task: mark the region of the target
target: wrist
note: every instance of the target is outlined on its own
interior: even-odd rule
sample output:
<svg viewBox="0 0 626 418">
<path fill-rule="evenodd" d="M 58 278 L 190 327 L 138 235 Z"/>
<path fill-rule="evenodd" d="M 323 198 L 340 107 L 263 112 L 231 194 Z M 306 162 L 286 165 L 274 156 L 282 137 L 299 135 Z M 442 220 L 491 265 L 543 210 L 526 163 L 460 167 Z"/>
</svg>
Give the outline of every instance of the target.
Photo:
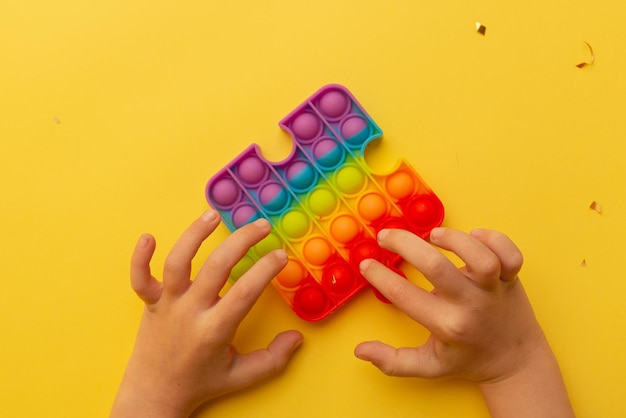
<svg viewBox="0 0 626 418">
<path fill-rule="evenodd" d="M 481 383 L 479 387 L 493 418 L 532 417 L 536 418 L 551 417 L 566 418 L 575 417 L 572 409 L 556 358 L 546 340 L 534 349 L 520 366 L 509 375 L 496 380 Z"/>
<path fill-rule="evenodd" d="M 139 416 L 147 418 L 177 418 L 188 417 L 192 411 L 188 411 L 169 398 L 167 393 L 158 393 L 144 386 L 137 380 L 131 378 L 127 375 L 125 375 L 116 395 L 111 412 L 110 418 L 116 418 L 135 417 Z"/>
</svg>

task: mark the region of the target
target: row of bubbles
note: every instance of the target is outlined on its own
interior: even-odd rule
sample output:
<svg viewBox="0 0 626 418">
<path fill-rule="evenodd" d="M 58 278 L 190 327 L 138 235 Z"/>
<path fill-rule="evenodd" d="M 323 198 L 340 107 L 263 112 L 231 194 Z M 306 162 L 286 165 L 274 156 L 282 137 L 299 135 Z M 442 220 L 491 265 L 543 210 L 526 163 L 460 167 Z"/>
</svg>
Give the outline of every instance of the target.
<svg viewBox="0 0 626 418">
<path fill-rule="evenodd" d="M 332 86 L 321 91 L 303 107 L 281 122 L 281 126 L 292 132 L 296 143 L 303 145 L 310 145 L 319 139 L 325 139 L 325 137 L 338 138 L 351 150 L 359 150 L 371 139 L 379 137 L 382 133 L 378 127 L 345 89 L 336 86 Z M 316 152 L 314 146 L 312 151 Z"/>
</svg>

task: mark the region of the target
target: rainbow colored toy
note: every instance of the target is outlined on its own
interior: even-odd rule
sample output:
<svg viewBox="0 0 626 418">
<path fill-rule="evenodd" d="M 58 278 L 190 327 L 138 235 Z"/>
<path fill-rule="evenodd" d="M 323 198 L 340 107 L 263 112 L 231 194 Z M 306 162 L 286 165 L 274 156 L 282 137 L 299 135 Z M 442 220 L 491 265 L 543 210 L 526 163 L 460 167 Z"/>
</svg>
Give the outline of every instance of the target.
<svg viewBox="0 0 626 418">
<path fill-rule="evenodd" d="M 282 162 L 272 163 L 263 158 L 256 143 L 250 146 L 210 179 L 206 188 L 206 197 L 211 206 L 220 212 L 223 222 L 232 231 L 261 217 L 268 219 L 272 226 L 271 234 L 250 250 L 232 271 L 230 279 L 233 283 L 258 259 L 274 249 L 283 248 L 289 255 L 288 265 L 272 280 L 274 287 L 297 315 L 306 321 L 316 321 L 326 317 L 368 284 L 358 270 L 359 263 L 366 258 L 374 258 L 400 273 L 401 257 L 381 248 L 376 241 L 376 233 L 383 228 L 402 228 L 426 238 L 432 228 L 441 225 L 444 214 L 442 203 L 416 172 L 402 159 L 388 175 L 374 174 L 365 163 L 364 151 L 369 142 L 382 135 L 382 131 L 349 91 L 341 85 L 328 85 L 321 88 L 283 119 L 279 125 L 291 135 L 295 145 L 289 156 Z"/>
</svg>

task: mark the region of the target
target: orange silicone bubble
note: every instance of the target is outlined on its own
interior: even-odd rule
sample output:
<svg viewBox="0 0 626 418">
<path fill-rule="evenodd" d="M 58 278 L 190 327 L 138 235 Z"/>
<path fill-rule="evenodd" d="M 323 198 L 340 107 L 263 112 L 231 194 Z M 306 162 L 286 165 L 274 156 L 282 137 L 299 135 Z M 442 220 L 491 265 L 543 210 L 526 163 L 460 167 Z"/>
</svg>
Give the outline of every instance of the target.
<svg viewBox="0 0 626 418">
<path fill-rule="evenodd" d="M 282 285 L 287 288 L 294 288 L 298 286 L 306 276 L 307 272 L 303 265 L 297 260 L 290 258 L 287 263 L 285 267 L 280 271 L 276 277 L 277 281 Z"/>
<path fill-rule="evenodd" d="M 350 242 L 359 234 L 360 230 L 360 225 L 354 217 L 350 215 L 340 215 L 331 222 L 330 229 L 331 234 L 335 240 L 343 244 L 346 244 Z"/>
<path fill-rule="evenodd" d="M 329 241 L 322 237 L 313 237 L 307 241 L 304 245 L 303 250 L 303 255 L 306 260 L 310 263 L 315 266 L 323 266 L 330 257 L 333 251 Z"/>
<path fill-rule="evenodd" d="M 414 178 L 406 171 L 399 171 L 392 174 L 386 179 L 385 184 L 386 189 L 389 195 L 393 197 L 398 200 L 408 197 L 413 194 L 416 186 Z"/>
<path fill-rule="evenodd" d="M 386 200 L 381 194 L 377 193 L 368 193 L 361 198 L 358 204 L 358 211 L 361 216 L 368 221 L 376 221 L 382 218 L 387 214 L 388 210 L 388 205 Z"/>
</svg>

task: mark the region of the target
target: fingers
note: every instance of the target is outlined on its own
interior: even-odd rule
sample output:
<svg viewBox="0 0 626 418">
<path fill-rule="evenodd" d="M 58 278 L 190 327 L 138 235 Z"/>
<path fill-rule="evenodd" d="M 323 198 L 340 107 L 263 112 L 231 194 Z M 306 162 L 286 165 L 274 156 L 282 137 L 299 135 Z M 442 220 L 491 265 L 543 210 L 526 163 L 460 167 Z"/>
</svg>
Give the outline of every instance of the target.
<svg viewBox="0 0 626 418">
<path fill-rule="evenodd" d="M 131 258 L 131 266 L 130 271 L 131 287 L 142 300 L 148 305 L 154 304 L 159 300 L 162 293 L 162 285 L 157 279 L 152 276 L 150 268 L 150 261 L 154 253 L 156 245 L 155 239 L 150 234 L 144 234 L 139 238 Z"/>
<path fill-rule="evenodd" d="M 271 280 L 283 269 L 287 262 L 288 256 L 284 250 L 274 250 L 262 258 L 251 267 L 233 286 L 213 308 L 220 327 L 227 330 L 235 330 L 251 309 L 263 291 Z"/>
<path fill-rule="evenodd" d="M 427 345 L 413 348 L 395 348 L 379 341 L 370 341 L 359 344 L 355 349 L 355 356 L 362 360 L 370 362 L 384 373 L 390 376 L 433 378 L 440 377 L 445 374 L 445 370 L 442 364 L 433 352 L 427 349 Z"/>
<path fill-rule="evenodd" d="M 437 288 L 446 292 L 451 293 L 460 292 L 465 281 L 459 274 L 457 267 L 435 248 L 424 240 L 408 231 L 400 229 L 389 229 L 380 231 L 377 238 L 379 243 L 382 247 L 398 254 L 418 270 Z"/>
<path fill-rule="evenodd" d="M 266 219 L 260 219 L 238 229 L 220 244 L 205 261 L 198 274 L 193 285 L 193 291 L 198 297 L 208 301 L 209 304 L 213 304 L 217 300 L 219 291 L 221 290 L 228 278 L 232 269 L 248 251 L 249 249 L 267 235 L 270 231 L 271 227 L 269 223 Z"/>
<path fill-rule="evenodd" d="M 188 227 L 175 244 L 166 259 L 164 266 L 163 281 L 164 289 L 168 292 L 175 294 L 179 294 L 187 289 L 191 283 L 190 278 L 193 257 L 195 256 L 203 241 L 215 230 L 219 223 L 220 219 L 218 212 L 214 210 L 208 210 Z"/>
<path fill-rule="evenodd" d="M 430 237 L 431 243 L 438 246 L 443 249 L 451 251 L 460 257 L 466 264 L 464 271 L 465 275 L 481 287 L 489 288 L 497 284 L 500 278 L 501 272 L 501 265 L 498 256 L 488 247 L 480 241 L 472 236 L 463 232 L 457 230 L 445 228 L 436 228 L 432 230 Z"/>
<path fill-rule="evenodd" d="M 478 240 L 492 251 L 498 257 L 500 264 L 500 278 L 505 281 L 510 281 L 515 280 L 520 270 L 523 263 L 523 256 L 521 252 L 509 237 L 499 232 L 485 229 L 476 229 L 470 232 L 471 236 Z"/>
<path fill-rule="evenodd" d="M 234 388 L 242 388 L 250 385 L 258 381 L 276 374 L 285 368 L 292 355 L 301 344 L 303 339 L 302 333 L 293 330 L 278 334 L 266 349 L 256 351 L 238 356 L 238 362 L 231 372 L 231 382 Z"/>
<path fill-rule="evenodd" d="M 437 327 L 437 320 L 441 308 L 436 296 L 415 285 L 375 260 L 368 259 L 361 262 L 360 267 L 361 274 L 392 303 L 414 320 L 431 329 Z"/>
</svg>

